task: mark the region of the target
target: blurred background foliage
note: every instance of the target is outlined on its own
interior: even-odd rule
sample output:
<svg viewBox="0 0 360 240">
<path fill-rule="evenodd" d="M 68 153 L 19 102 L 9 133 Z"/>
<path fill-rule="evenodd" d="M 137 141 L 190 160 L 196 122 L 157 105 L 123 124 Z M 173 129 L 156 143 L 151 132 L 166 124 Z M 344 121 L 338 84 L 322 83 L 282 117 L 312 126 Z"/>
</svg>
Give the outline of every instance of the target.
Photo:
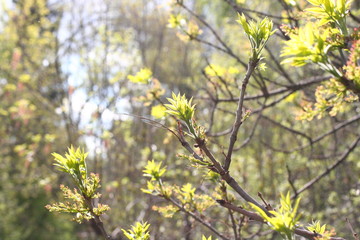
<svg viewBox="0 0 360 240">
<path fill-rule="evenodd" d="M 301 69 L 279 64 L 283 38 L 280 29 L 281 23 L 297 28 L 301 22 L 298 18 L 308 3 L 302 0 L 295 1 L 283 0 L 276 1 L 182 0 L 185 7 L 175 6 L 174 1 L 158 0 L 75 0 L 17 0 L 12 1 L 4 0 L 1 6 L 0 39 L 0 214 L 0 239 L 8 240 L 53 239 L 99 239 L 93 222 L 81 225 L 69 221 L 72 216 L 51 214 L 43 206 L 59 199 L 59 184 L 70 180 L 55 172 L 51 152 L 63 153 L 69 145 L 84 147 L 89 153 L 88 168 L 100 175 L 102 183 L 102 201 L 112 208 L 103 218 L 106 228 L 118 239 L 122 239 L 121 227 L 127 229 L 135 222 L 144 220 L 150 223 L 152 239 L 200 239 L 201 235 L 211 233 L 187 216 L 179 214 L 167 219 L 151 209 L 154 204 L 161 205 L 163 200 L 142 193 L 140 189 L 146 187 L 146 180 L 142 176 L 142 170 L 148 160 L 162 161 L 167 167 L 166 181 L 180 185 L 190 183 L 197 188 L 197 192 L 211 194 L 217 186 L 203 177 L 207 172 L 192 168 L 189 162 L 175 155 L 184 153 L 179 142 L 169 132 L 136 116 L 146 116 L 168 126 L 177 126 L 173 119 L 160 117 L 155 107 L 165 102 L 172 92 L 193 96 L 197 111 L 195 119 L 206 128 L 213 153 L 220 159 L 228 143 L 229 129 L 233 122 L 239 83 L 245 73 L 250 46 L 236 20 L 239 9 L 252 18 L 269 15 L 278 31 L 268 44 L 264 55 L 267 69 L 256 73 L 248 88 L 246 106 L 252 113 L 239 131 L 239 142 L 234 153 L 231 171 L 234 178 L 254 196 L 260 191 L 271 203 L 277 203 L 281 192 L 298 189 L 334 163 L 343 154 L 359 132 L 359 102 L 348 105 L 335 116 L 324 115 L 321 119 L 302 121 L 296 119 L 306 102 L 313 102 L 317 82 L 292 89 L 288 87 L 325 75 L 319 68 L 309 65 Z M 348 217 L 355 226 L 360 226 L 360 216 L 356 210 L 360 207 L 360 180 L 359 148 L 355 148 L 341 166 L 303 193 L 299 209 L 304 223 L 316 219 L 335 227 L 339 236 L 351 237 L 344 219 Z M 215 206 L 204 212 L 208 220 L 222 232 L 230 231 L 230 219 L 227 211 Z M 279 238 L 274 234 L 269 234 L 263 226 L 243 224 L 242 233 L 244 238 L 257 231 L 265 234 L 262 239 Z M 150 69 L 150 75 L 141 80 L 144 84 L 130 80 L 142 69 Z M 354 1 L 352 8 L 353 19 L 360 18 L 359 1 Z M 272 91 L 286 87 L 282 93 L 271 95 Z M 350 28 L 359 24 L 350 18 Z M 233 200 L 236 205 L 244 204 L 239 200 Z M 168 21 L 178 15 L 177 21 Z"/>
</svg>

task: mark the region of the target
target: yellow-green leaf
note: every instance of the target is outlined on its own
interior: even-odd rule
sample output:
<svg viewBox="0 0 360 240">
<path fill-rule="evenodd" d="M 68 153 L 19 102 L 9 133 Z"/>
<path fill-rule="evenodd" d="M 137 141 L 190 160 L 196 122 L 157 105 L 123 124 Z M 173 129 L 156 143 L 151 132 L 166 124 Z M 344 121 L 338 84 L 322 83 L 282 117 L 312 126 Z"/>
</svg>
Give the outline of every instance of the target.
<svg viewBox="0 0 360 240">
<path fill-rule="evenodd" d="M 157 119 L 164 117 L 166 114 L 166 107 L 165 107 L 161 105 L 156 105 L 158 106 L 153 106 L 151 110 L 151 115 L 155 118 L 159 118 Z"/>
<path fill-rule="evenodd" d="M 152 72 L 151 70 L 147 68 L 143 68 L 135 75 L 128 75 L 128 79 L 132 82 L 136 83 L 147 84 L 152 77 Z"/>
</svg>

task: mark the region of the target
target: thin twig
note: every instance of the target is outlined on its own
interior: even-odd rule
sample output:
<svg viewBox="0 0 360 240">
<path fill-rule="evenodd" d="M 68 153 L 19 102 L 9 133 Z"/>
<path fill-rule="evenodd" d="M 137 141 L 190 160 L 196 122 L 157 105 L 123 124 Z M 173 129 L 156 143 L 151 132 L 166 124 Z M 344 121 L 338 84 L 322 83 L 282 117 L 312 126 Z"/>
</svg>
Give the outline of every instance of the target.
<svg viewBox="0 0 360 240">
<path fill-rule="evenodd" d="M 202 224 L 210 230 L 215 234 L 221 238 L 225 240 L 229 240 L 231 239 L 225 236 L 219 232 L 213 227 L 208 223 L 198 216 L 192 212 L 187 210 L 182 206 L 175 200 L 171 198 L 164 198 L 169 201 L 178 208 L 178 209 L 186 214 L 187 214 Z"/>
<path fill-rule="evenodd" d="M 244 98 L 245 101 L 271 97 L 272 96 L 278 95 L 289 91 L 295 91 L 300 90 L 305 88 L 303 87 L 311 86 L 312 84 L 319 83 L 323 81 L 325 81 L 331 78 L 330 76 L 321 76 L 319 77 L 312 77 L 311 79 L 307 79 L 300 82 L 296 84 L 291 85 L 276 89 L 268 92 L 268 94 L 262 94 L 246 96 Z M 238 102 L 240 98 L 222 98 L 220 99 L 216 99 L 217 102 Z"/>
<path fill-rule="evenodd" d="M 178 134 L 173 130 L 161 123 L 146 117 L 141 116 L 132 114 L 124 113 L 124 115 L 126 115 L 138 118 L 142 120 L 146 123 L 156 127 L 165 129 L 170 132 L 175 136 L 176 136 L 179 141 L 181 142 L 182 146 L 190 152 L 193 156 L 195 158 L 199 160 L 203 160 L 203 158 L 196 153 L 190 145 L 185 139 L 184 137 L 179 134 Z"/>
<path fill-rule="evenodd" d="M 228 209 L 229 214 L 231 222 L 232 227 L 234 234 L 235 240 L 239 240 L 239 238 L 238 234 L 236 221 L 232 210 L 230 209 Z M 227 190 L 227 188 L 224 182 L 223 182 L 221 186 L 221 189 L 223 193 L 223 195 L 226 201 L 229 201 Z"/>
<path fill-rule="evenodd" d="M 327 175 L 333 170 L 346 160 L 349 155 L 356 147 L 360 140 L 360 137 L 356 138 L 358 139 L 355 139 L 348 149 L 343 153 L 337 161 L 319 175 L 311 180 L 302 187 L 297 192 L 298 195 L 308 189 L 312 187 L 314 184 Z M 293 199 L 297 196 L 293 195 L 292 198 Z"/>
<path fill-rule="evenodd" d="M 237 151 L 243 148 L 244 147 L 250 142 L 254 135 L 261 118 L 262 118 L 263 115 L 260 113 L 262 112 L 260 112 L 253 126 L 249 135 L 238 148 L 235 148 L 234 151 Z M 263 104 L 263 106 L 265 106 L 266 100 L 265 100 Z"/>
<path fill-rule="evenodd" d="M 286 167 L 288 175 L 288 181 L 292 189 L 293 189 L 295 198 L 298 196 L 298 192 L 294 184 L 294 182 L 292 178 L 292 173 L 287 163 L 286 166 Z"/>
<path fill-rule="evenodd" d="M 229 55 L 235 59 L 242 65 L 245 67 L 246 67 L 246 63 L 241 60 L 231 49 L 221 38 L 219 35 L 212 26 L 203 19 L 198 15 L 182 3 L 180 3 L 178 4 L 193 16 L 199 21 L 207 28 L 208 28 L 217 40 L 226 50 L 225 52 Z M 197 40 L 199 40 L 198 38 Z"/>
<path fill-rule="evenodd" d="M 354 230 L 348 218 L 346 218 L 347 224 L 351 231 L 355 240 L 359 240 L 359 236 L 358 235 Z"/>
<path fill-rule="evenodd" d="M 275 19 L 286 20 L 293 20 L 295 19 L 291 17 L 287 17 L 277 16 L 262 12 L 250 9 L 244 8 L 239 6 L 234 2 L 230 0 L 223 0 L 227 3 L 235 10 L 240 13 L 245 12 L 251 12 L 264 17 L 264 16 L 267 17 Z"/>
<path fill-rule="evenodd" d="M 318 142 L 324 138 L 345 127 L 351 124 L 360 120 L 360 114 L 357 115 L 337 125 L 333 128 L 327 132 L 321 135 L 312 140 L 312 144 Z M 307 144 L 302 146 L 301 146 L 292 150 L 292 151 L 296 151 L 301 150 L 304 148 L 308 147 L 311 144 Z"/>
</svg>

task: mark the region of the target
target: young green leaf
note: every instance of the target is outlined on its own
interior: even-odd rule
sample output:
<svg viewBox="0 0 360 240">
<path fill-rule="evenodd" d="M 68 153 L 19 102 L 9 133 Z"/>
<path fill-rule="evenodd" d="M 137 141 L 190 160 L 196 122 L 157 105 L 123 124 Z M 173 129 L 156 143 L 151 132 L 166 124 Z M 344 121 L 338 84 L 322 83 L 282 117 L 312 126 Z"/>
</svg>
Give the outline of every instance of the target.
<svg viewBox="0 0 360 240">
<path fill-rule="evenodd" d="M 146 240 L 150 239 L 150 234 L 148 230 L 150 226 L 151 225 L 146 222 L 144 223 L 137 222 L 136 224 L 131 227 L 131 229 L 127 230 L 122 229 L 123 232 L 126 237 L 130 240 Z"/>
<path fill-rule="evenodd" d="M 142 69 L 134 75 L 128 75 L 128 79 L 132 82 L 136 83 L 147 84 L 152 77 L 152 71 L 148 68 L 144 68 Z"/>
<path fill-rule="evenodd" d="M 163 168 L 161 167 L 162 163 L 163 162 L 157 163 L 153 160 L 152 161 L 148 161 L 146 166 L 145 167 L 144 171 L 143 169 L 144 175 L 144 176 L 149 177 L 152 179 L 150 180 L 154 180 L 158 181 L 163 174 L 165 173 L 166 169 L 166 167 Z"/>
<path fill-rule="evenodd" d="M 293 233 L 295 226 L 297 222 L 301 215 L 297 215 L 297 211 L 300 200 L 300 198 L 296 200 L 295 205 L 292 207 L 289 191 L 286 196 L 281 195 L 280 204 L 280 208 L 276 211 L 268 211 L 274 216 L 268 216 L 262 209 L 255 205 L 251 203 L 250 204 L 254 210 L 258 212 L 263 218 L 269 224 L 273 230 L 277 231 L 287 240 L 293 240 L 294 233 Z"/>
<path fill-rule="evenodd" d="M 243 27 L 244 31 L 250 42 L 252 50 L 251 57 L 252 61 L 259 61 L 261 58 L 261 51 L 262 51 L 271 35 L 273 35 L 276 31 L 275 29 L 273 32 L 273 25 L 272 21 L 267 18 L 267 17 L 260 21 L 256 22 L 252 20 L 248 21 L 247 20 L 244 14 L 240 15 L 239 13 L 237 22 Z"/>
</svg>

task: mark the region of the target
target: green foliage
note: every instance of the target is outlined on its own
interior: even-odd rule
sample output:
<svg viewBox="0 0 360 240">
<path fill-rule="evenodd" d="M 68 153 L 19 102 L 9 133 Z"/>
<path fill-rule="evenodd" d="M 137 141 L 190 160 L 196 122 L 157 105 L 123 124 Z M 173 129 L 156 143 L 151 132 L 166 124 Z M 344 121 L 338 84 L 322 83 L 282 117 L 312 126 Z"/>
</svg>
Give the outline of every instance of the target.
<svg viewBox="0 0 360 240">
<path fill-rule="evenodd" d="M 355 76 L 357 76 L 356 69 L 356 53 L 352 48 L 348 63 L 340 69 L 339 63 L 334 64 L 337 57 L 344 59 L 344 50 L 348 51 L 345 39 L 353 39 L 356 45 L 356 31 L 349 37 L 348 30 L 346 24 L 346 17 L 350 8 L 351 1 L 341 0 L 336 1 L 330 0 L 311 0 L 310 3 L 316 7 L 306 9 L 306 11 L 312 14 L 316 18 L 317 22 L 309 22 L 304 26 L 300 26 L 299 29 L 290 30 L 286 30 L 290 40 L 284 42 L 285 46 L 283 47 L 281 56 L 286 57 L 282 63 L 290 63 L 291 65 L 299 67 L 309 63 L 314 63 L 323 70 L 331 74 L 334 78 L 318 87 L 315 94 L 316 104 L 303 103 L 304 113 L 300 115 L 299 119 L 304 119 L 311 120 L 316 116 L 319 118 L 323 117 L 325 112 L 329 112 L 330 116 L 334 116 L 339 112 L 343 112 L 350 103 L 357 101 L 358 97 L 357 95 L 360 89 Z M 335 54 L 335 50 L 338 50 L 339 56 Z M 343 69 L 346 71 L 344 75 Z"/>
<path fill-rule="evenodd" d="M 72 145 L 69 149 L 68 147 L 68 153 L 65 153 L 65 157 L 64 157 L 57 153 L 55 153 L 51 154 L 56 158 L 54 160 L 58 163 L 54 163 L 55 166 L 59 167 L 60 170 L 67 173 L 71 175 L 74 181 L 79 181 L 79 185 L 82 185 L 82 181 L 87 177 L 87 169 L 85 160 L 87 156 L 87 154 L 83 150 L 79 148 L 75 150 L 73 146 Z"/>
<path fill-rule="evenodd" d="M 313 232 L 319 233 L 320 234 L 324 234 L 326 229 L 326 224 L 322 225 L 321 226 L 320 221 L 316 221 L 314 222 L 313 220 L 312 224 L 308 224 L 310 225 L 306 228 L 309 230 Z"/>
<path fill-rule="evenodd" d="M 215 201 L 209 196 L 205 194 L 197 194 L 195 189 L 189 182 L 181 186 L 170 186 L 163 182 L 160 177 L 166 172 L 165 168 L 161 168 L 161 163 L 156 163 L 153 161 L 148 161 L 147 165 L 143 171 L 145 176 L 151 178 L 147 183 L 147 189 L 142 189 L 143 192 L 149 194 L 157 196 L 162 197 L 170 202 L 168 205 L 162 206 L 153 206 L 153 210 L 160 212 L 164 217 L 170 218 L 174 216 L 174 214 L 181 210 L 185 211 L 203 213 L 207 209 L 215 205 Z"/>
<path fill-rule="evenodd" d="M 331 40 L 331 38 L 335 38 L 338 33 L 337 29 L 330 26 L 322 26 L 331 22 L 336 23 L 342 36 L 347 36 L 346 19 L 346 15 L 350 6 L 350 1 L 341 0 L 337 1 L 336 6 L 333 0 L 323 0 L 317 1 L 308 1 L 317 7 L 305 9 L 309 12 L 314 13 L 318 20 L 315 22 L 308 22 L 305 26 L 301 26 L 298 30 L 289 32 L 290 41 L 285 41 L 285 47 L 283 48 L 281 56 L 285 56 L 287 57 L 282 63 L 290 63 L 294 66 L 302 66 L 308 63 L 314 63 L 324 70 L 336 77 L 341 77 L 342 73 L 334 66 L 329 57 L 329 52 L 339 47 L 341 43 Z"/>
<path fill-rule="evenodd" d="M 60 188 L 63 193 L 64 198 L 69 200 L 72 202 L 67 202 L 63 203 L 63 202 L 56 203 L 52 205 L 47 205 L 46 208 L 51 212 L 73 213 L 76 216 L 72 219 L 80 224 L 85 220 L 89 220 L 95 217 L 93 215 L 99 216 L 110 209 L 107 205 L 98 204 L 98 206 L 93 208 L 89 206 L 83 195 L 79 193 L 76 189 L 72 190 L 65 186 L 61 184 Z M 99 193 L 96 197 L 100 197 Z"/>
<path fill-rule="evenodd" d="M 189 100 L 186 99 L 185 95 L 181 96 L 180 93 L 177 95 L 174 93 L 172 93 L 172 98 L 167 98 L 167 100 L 171 103 L 169 104 L 165 104 L 166 109 L 167 107 L 166 113 L 178 118 L 184 122 L 188 129 L 191 137 L 195 138 L 202 137 L 204 131 L 202 127 L 197 125 L 193 118 L 194 118 L 195 110 L 195 105 L 192 105 L 192 98 Z"/>
<path fill-rule="evenodd" d="M 148 106 L 152 104 L 153 102 L 158 100 L 165 92 L 165 91 L 158 80 L 152 77 L 149 85 L 150 85 L 146 92 L 145 96 L 141 96 L 137 98 L 134 98 L 137 100 L 144 103 L 144 106 Z M 159 108 L 160 109 L 155 109 L 157 110 L 161 109 L 160 108 L 158 104 L 155 108 Z M 161 115 L 163 114 L 162 112 Z"/>
<path fill-rule="evenodd" d="M 339 29 L 344 36 L 348 36 L 348 32 L 346 24 L 346 15 L 348 14 L 352 0 L 349 0 L 308 0 L 308 2 L 317 7 L 307 8 L 305 11 L 312 13 L 315 18 L 319 19 L 319 25 L 323 25 L 331 22 L 335 24 Z"/>
<path fill-rule="evenodd" d="M 144 175 L 144 176 L 152 178 L 151 179 L 151 181 L 156 181 L 160 180 L 160 178 L 166 171 L 166 167 L 161 168 L 162 162 L 156 163 L 153 159 L 152 161 L 148 161 L 146 166 L 145 167 L 144 171 L 143 169 Z"/>
<path fill-rule="evenodd" d="M 241 24 L 243 28 L 248 39 L 250 40 L 252 51 L 250 59 L 253 61 L 258 62 L 261 58 L 261 52 L 265 46 L 271 35 L 273 35 L 276 31 L 275 29 L 273 32 L 273 25 L 272 21 L 267 18 L 267 17 L 260 21 L 254 22 L 256 21 L 251 20 L 248 22 L 244 14 L 238 16 L 238 18 L 237 22 Z"/>
<path fill-rule="evenodd" d="M 171 14 L 168 20 L 168 27 L 171 28 L 175 28 L 183 26 L 186 24 L 186 20 L 185 20 L 184 16 L 183 16 L 180 14 Z"/>
<path fill-rule="evenodd" d="M 310 223 L 308 227 L 307 225 L 307 228 L 309 231 L 317 233 L 321 235 L 321 237 L 316 238 L 319 240 L 326 240 L 335 235 L 334 231 L 327 231 L 326 228 L 326 224 L 322 225 L 321 226 L 320 221 L 313 221 L 311 225 Z"/>
<path fill-rule="evenodd" d="M 151 115 L 156 118 L 163 118 L 166 114 L 166 108 L 162 105 L 156 105 L 151 108 Z"/>
<path fill-rule="evenodd" d="M 132 240 L 146 240 L 150 239 L 150 234 L 148 230 L 150 226 L 151 225 L 146 222 L 143 223 L 137 222 L 131 229 L 127 230 L 122 229 L 123 232 L 127 239 Z"/>
<path fill-rule="evenodd" d="M 189 145 L 200 158 L 191 155 L 175 156 L 184 151 L 170 132 L 162 131 L 137 119 L 122 115 L 124 111 L 134 115 L 151 115 L 165 126 L 173 124 L 172 128 L 179 137 L 188 136 L 205 141 L 205 130 L 196 124 L 193 113 L 183 130 L 184 120 L 176 125 L 174 118 L 164 118 L 164 89 L 196 97 L 196 118 L 207 127 L 207 148 L 222 165 L 234 118 L 235 103 L 239 92 L 239 81 L 245 73 L 246 49 L 254 50 L 256 33 L 242 35 L 233 21 L 237 13 L 236 7 L 240 7 L 248 19 L 261 19 L 267 14 L 275 25 L 288 24 L 291 40 L 307 27 L 305 22 L 312 22 L 309 39 L 292 46 L 293 51 L 299 48 L 299 55 L 287 55 L 302 58 L 298 62 L 312 63 L 333 75 L 335 79 L 323 82 L 320 87 L 300 84 L 305 80 L 322 77 L 323 73 L 309 64 L 300 69 L 279 65 L 278 58 L 281 33 L 276 35 L 276 41 L 267 41 L 268 52 L 262 51 L 258 57 L 267 56 L 256 68 L 264 71 L 255 71 L 246 92 L 242 122 L 247 118 L 239 131 L 229 171 L 234 180 L 251 193 L 260 191 L 271 199 L 277 198 L 273 193 L 288 187 L 288 179 L 296 189 L 315 176 L 346 149 L 356 134 L 358 101 L 352 84 L 359 88 L 359 42 L 350 26 L 356 26 L 360 4 L 354 1 L 349 18 L 345 19 L 349 2 L 339 1 L 310 1 L 315 5 L 304 14 L 300 11 L 310 5 L 305 0 L 263 1 L 236 1 L 179 1 L 177 6 L 157 5 L 160 1 L 105 1 L 107 7 L 99 9 L 95 3 L 82 9 L 77 1 L 18 0 L 4 2 L 12 7 L 3 11 L 0 26 L 0 136 L 0 171 L 0 239 L 10 240 L 77 239 L 100 239 L 97 232 L 84 225 L 77 225 L 69 221 L 68 214 L 51 214 L 43 206 L 51 201 L 59 202 L 49 207 L 56 211 L 72 213 L 78 222 L 98 216 L 109 208 L 97 203 L 99 177 L 88 172 L 87 166 L 102 175 L 103 197 L 114 210 L 106 217 L 108 229 L 115 229 L 127 225 L 144 214 L 151 221 L 154 238 L 170 236 L 174 239 L 188 238 L 195 239 L 214 239 L 206 236 L 215 235 L 192 218 L 180 216 L 179 212 L 193 213 L 228 238 L 235 239 L 247 238 L 257 231 L 259 226 L 251 221 L 241 221 L 241 214 L 214 205 L 213 199 L 223 199 L 237 205 L 239 199 L 230 188 L 226 194 L 226 183 L 202 150 L 190 138 Z M 343 225 L 341 214 L 345 215 L 359 206 L 359 190 L 356 183 L 360 166 L 350 153 L 345 166 L 336 172 L 336 182 L 332 173 L 302 194 L 307 206 L 303 210 L 306 220 L 317 219 L 339 227 L 338 231 L 345 237 L 351 234 Z M 63 181 L 63 176 L 52 171 L 52 161 L 48 157 L 52 151 L 62 151 L 68 144 L 81 145 L 87 144 L 91 154 L 70 158 L 65 156 L 57 157 L 58 168 L 71 176 L 77 189 L 61 185 L 61 191 L 51 188 Z M 171 165 L 165 173 L 162 165 L 149 168 L 146 192 L 161 198 L 154 201 L 153 196 L 140 196 L 139 188 L 144 185 L 141 169 L 148 159 L 155 159 Z M 324 120 L 313 123 L 295 121 L 291 114 L 302 106 L 305 111 L 302 119 L 312 119 L 321 116 Z M 153 209 L 172 219 L 164 219 L 150 214 L 151 206 L 148 202 L 157 202 Z M 136 239 L 136 224 L 127 234 Z M 150 66 L 160 83 L 147 68 L 140 70 L 141 66 Z M 168 25 L 178 30 L 177 34 L 164 27 Z M 283 168 L 289 164 L 289 175 Z M 252 23 L 245 20 L 249 31 Z M 182 2 L 191 12 L 181 8 Z M 345 194 L 350 187 L 353 191 L 350 195 Z M 322 231 L 321 227 L 314 226 L 315 231 Z M 358 217 L 350 214 L 357 223 Z M 343 26 L 347 20 L 349 29 Z"/>
<path fill-rule="evenodd" d="M 143 169 L 144 176 L 150 178 L 150 179 L 147 183 L 147 189 L 140 189 L 145 193 L 155 195 L 159 195 L 164 197 L 167 198 L 171 196 L 172 192 L 172 187 L 166 186 L 165 187 L 160 177 L 166 172 L 166 167 L 161 168 L 162 162 L 156 163 L 153 159 L 152 161 L 148 161 L 146 165 L 144 171 Z"/>
<path fill-rule="evenodd" d="M 9 240 L 45 240 L 51 238 L 55 240 L 66 240 L 77 239 L 75 225 L 65 216 L 56 216 L 43 207 L 56 196 L 52 189 L 52 183 L 57 182 L 57 177 L 51 170 L 48 158 L 52 150 L 63 148 L 66 136 L 63 124 L 59 124 L 60 116 L 54 113 L 59 104 L 48 96 L 56 89 L 56 93 L 60 95 L 61 89 L 58 88 L 61 77 L 55 75 L 55 64 L 50 64 L 46 67 L 42 64 L 51 61 L 57 53 L 55 49 L 56 33 L 59 29 L 56 23 L 60 15 L 50 15 L 55 12 L 60 13 L 60 9 L 55 6 L 50 6 L 47 0 L 23 0 L 14 2 L 2 0 L 0 8 L 1 13 L 0 26 L 0 99 L 0 132 L 1 138 L 0 163 L 0 216 L 0 239 Z"/>
<path fill-rule="evenodd" d="M 200 213 L 202 213 L 207 209 L 215 204 L 215 201 L 210 197 L 206 195 L 197 194 L 195 193 L 196 189 L 189 183 L 183 185 L 180 189 L 175 189 L 175 193 L 176 197 L 185 208 L 186 209 L 190 211 L 197 211 Z"/>
<path fill-rule="evenodd" d="M 208 168 L 212 166 L 212 163 L 210 161 L 197 159 L 192 156 L 183 154 L 178 154 L 177 157 L 181 159 L 184 159 L 190 162 L 193 167 L 198 168 L 202 168 L 207 170 L 208 172 Z"/>
<path fill-rule="evenodd" d="M 303 103 L 303 112 L 297 116 L 297 119 L 302 120 L 307 120 L 311 121 L 315 116 L 319 119 L 323 117 L 327 111 L 330 116 L 336 116 L 340 112 L 345 112 L 349 104 L 358 100 L 358 96 L 348 89 L 342 84 L 338 81 L 334 79 L 331 79 L 324 84 L 317 87 L 315 94 L 316 101 L 315 104 L 307 103 Z"/>
<path fill-rule="evenodd" d="M 294 66 L 302 66 L 310 62 L 320 64 L 326 69 L 333 72 L 338 75 L 340 74 L 336 70 L 331 64 L 328 59 L 328 52 L 332 46 L 325 40 L 330 36 L 330 32 L 328 29 L 324 30 L 320 29 L 316 24 L 308 22 L 304 27 L 300 27 L 297 32 L 289 33 L 290 40 L 284 42 L 285 46 L 282 51 L 282 55 L 287 57 L 282 63 L 290 63 Z"/>
<path fill-rule="evenodd" d="M 183 15 L 179 14 L 170 14 L 170 16 L 168 20 L 168 25 L 166 25 L 170 28 L 175 28 L 179 30 L 179 33 L 176 35 L 180 38 L 179 39 L 185 42 L 186 42 L 190 40 L 196 39 L 202 32 L 198 25 L 197 25 L 195 21 L 187 21 L 185 17 Z"/>
<path fill-rule="evenodd" d="M 250 204 L 254 210 L 256 210 L 264 219 L 270 225 L 272 229 L 278 232 L 287 240 L 294 240 L 294 235 L 293 231 L 301 215 L 297 215 L 297 211 L 300 200 L 300 197 L 296 201 L 294 207 L 292 207 L 289 191 L 286 196 L 282 195 L 280 201 L 280 206 L 278 210 L 274 210 L 268 211 L 274 216 L 268 216 L 262 209 L 251 203 Z"/>
<path fill-rule="evenodd" d="M 171 103 L 169 104 L 165 104 L 165 106 L 168 110 L 165 112 L 167 113 L 174 116 L 179 118 L 179 119 L 184 121 L 186 123 L 190 123 L 190 122 L 193 118 L 195 111 L 195 105 L 192 105 L 192 98 L 189 100 L 187 100 L 185 95 L 181 96 L 180 93 L 177 95 L 174 93 L 172 93 L 172 98 L 167 98 L 167 100 Z"/>
<path fill-rule="evenodd" d="M 152 76 L 152 71 L 148 68 L 144 68 L 142 69 L 134 75 L 128 75 L 128 78 L 130 81 L 135 83 L 146 84 L 151 80 Z"/>
<path fill-rule="evenodd" d="M 60 170 L 67 173 L 71 175 L 72 178 L 81 192 L 85 197 L 92 198 L 98 198 L 96 191 L 100 186 L 99 184 L 100 180 L 98 176 L 92 173 L 88 178 L 87 168 L 85 160 L 88 154 L 84 152 L 81 148 L 75 150 L 72 145 L 68 150 L 64 157 L 57 153 L 53 153 L 56 163 L 54 165 L 60 168 Z"/>
<path fill-rule="evenodd" d="M 81 224 L 85 220 L 90 220 L 96 216 L 100 216 L 105 212 L 109 210 L 109 206 L 101 204 L 97 204 L 97 206 L 93 206 L 91 199 L 98 198 L 102 195 L 96 192 L 100 186 L 100 181 L 99 176 L 93 173 L 91 173 L 88 177 L 86 164 L 85 160 L 88 154 L 79 148 L 74 150 L 74 147 L 70 147 L 64 157 L 57 153 L 53 153 L 56 162 L 54 165 L 60 168 L 60 170 L 67 173 L 71 176 L 79 190 L 75 189 L 71 191 L 68 187 L 61 185 L 60 187 L 65 198 L 71 200 L 71 202 L 61 202 L 45 206 L 51 212 L 58 212 L 71 213 L 75 214 L 74 220 Z"/>
</svg>

